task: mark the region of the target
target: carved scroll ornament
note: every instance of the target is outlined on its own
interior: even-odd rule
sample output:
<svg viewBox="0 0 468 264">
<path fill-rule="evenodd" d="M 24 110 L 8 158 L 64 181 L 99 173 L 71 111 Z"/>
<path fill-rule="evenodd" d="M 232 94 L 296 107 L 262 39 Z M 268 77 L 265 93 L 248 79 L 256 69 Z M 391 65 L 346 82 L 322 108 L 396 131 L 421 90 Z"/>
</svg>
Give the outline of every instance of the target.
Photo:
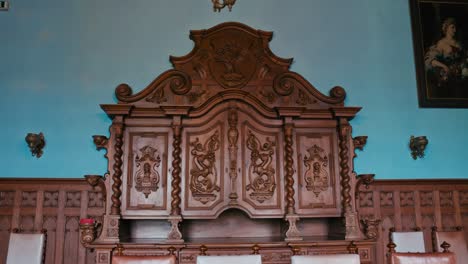
<svg viewBox="0 0 468 264">
<path fill-rule="evenodd" d="M 210 201 L 214 201 L 216 197 L 215 191 L 220 191 L 220 187 L 217 185 L 218 178 L 216 166 L 216 152 L 219 148 L 220 143 L 219 136 L 219 131 L 216 131 L 203 145 L 197 137 L 195 141 L 190 142 L 192 159 L 192 168 L 190 171 L 190 187 L 194 199 L 204 204 Z"/>
<path fill-rule="evenodd" d="M 326 168 L 328 167 L 329 161 L 327 156 L 324 150 L 316 145 L 314 145 L 308 149 L 309 155 L 304 157 L 304 164 L 307 168 L 304 174 L 304 179 L 306 183 L 306 190 L 311 191 L 317 196 L 323 191 L 327 190 L 329 186 L 329 176 Z"/>
<path fill-rule="evenodd" d="M 274 148 L 276 143 L 267 138 L 265 143 L 261 144 L 260 140 L 249 130 L 246 144 L 251 153 L 250 157 L 249 176 L 250 184 L 246 185 L 246 190 L 253 190 L 249 197 L 261 203 L 271 198 L 275 190 L 276 185 L 275 180 L 275 171 L 271 163 L 272 163 L 274 152 Z"/>
<path fill-rule="evenodd" d="M 160 155 L 157 154 L 158 150 L 150 146 L 146 146 L 140 149 L 142 156 L 137 155 L 135 159 L 136 163 L 137 171 L 135 176 L 136 190 L 143 193 L 146 199 L 152 191 L 155 192 L 157 191 L 160 180 L 160 176 L 158 172 L 155 168 L 159 167 L 161 163 Z"/>
</svg>

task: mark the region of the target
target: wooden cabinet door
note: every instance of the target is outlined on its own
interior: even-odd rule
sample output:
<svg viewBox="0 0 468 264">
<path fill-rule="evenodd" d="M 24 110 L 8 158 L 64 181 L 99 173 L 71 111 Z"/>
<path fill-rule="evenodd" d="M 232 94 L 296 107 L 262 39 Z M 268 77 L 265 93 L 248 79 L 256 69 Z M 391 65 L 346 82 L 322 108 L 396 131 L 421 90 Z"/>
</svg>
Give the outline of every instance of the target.
<svg viewBox="0 0 468 264">
<path fill-rule="evenodd" d="M 182 171 L 184 171 L 183 192 L 183 218 L 193 218 L 198 217 L 215 218 L 226 209 L 235 208 L 242 210 L 252 217 L 280 217 L 284 216 L 283 207 L 283 149 L 282 121 L 260 117 L 251 107 L 244 105 L 238 105 L 234 107 L 219 107 L 202 120 L 185 120 L 182 136 L 184 148 Z"/>
<path fill-rule="evenodd" d="M 152 217 L 156 218 L 168 215 L 169 209 L 168 193 L 170 193 L 170 184 L 168 174 L 168 157 L 171 152 L 170 139 L 172 139 L 172 134 L 171 129 L 166 127 L 136 128 L 131 127 L 126 129 L 124 140 L 124 147 L 126 150 L 123 159 L 125 161 L 123 167 L 124 175 L 123 179 L 122 214 L 125 217 L 135 217 L 139 216 Z"/>
<path fill-rule="evenodd" d="M 295 155 L 297 155 L 296 166 L 297 170 L 295 175 L 296 203 L 297 213 L 303 216 L 340 216 L 340 190 L 339 173 L 338 146 L 336 141 L 337 137 L 335 128 L 297 128 L 295 131 Z"/>
</svg>

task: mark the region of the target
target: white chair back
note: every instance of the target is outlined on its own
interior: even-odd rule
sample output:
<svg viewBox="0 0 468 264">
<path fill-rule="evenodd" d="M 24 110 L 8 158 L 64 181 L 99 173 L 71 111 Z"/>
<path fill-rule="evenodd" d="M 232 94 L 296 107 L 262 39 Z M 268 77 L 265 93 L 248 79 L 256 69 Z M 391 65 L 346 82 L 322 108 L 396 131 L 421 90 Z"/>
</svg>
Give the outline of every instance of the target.
<svg viewBox="0 0 468 264">
<path fill-rule="evenodd" d="M 261 256 L 259 255 L 237 255 L 235 256 L 198 256 L 197 259 L 197 264 L 261 264 Z"/>
<path fill-rule="evenodd" d="M 35 264 L 41 264 L 43 258 L 45 239 L 45 234 L 33 234 L 11 233 L 9 243 L 6 264 L 18 264 L 22 263 Z"/>
<path fill-rule="evenodd" d="M 329 254 L 327 255 L 322 255 L 292 256 L 291 259 L 291 264 L 347 264 L 360 264 L 360 258 L 358 254 Z"/>
<path fill-rule="evenodd" d="M 422 231 L 415 231 L 413 232 L 392 232 L 391 237 L 393 242 L 396 246 L 395 251 L 397 252 L 406 253 L 410 252 L 411 253 L 425 253 L 426 251 L 425 249 L 424 236 Z"/>
</svg>

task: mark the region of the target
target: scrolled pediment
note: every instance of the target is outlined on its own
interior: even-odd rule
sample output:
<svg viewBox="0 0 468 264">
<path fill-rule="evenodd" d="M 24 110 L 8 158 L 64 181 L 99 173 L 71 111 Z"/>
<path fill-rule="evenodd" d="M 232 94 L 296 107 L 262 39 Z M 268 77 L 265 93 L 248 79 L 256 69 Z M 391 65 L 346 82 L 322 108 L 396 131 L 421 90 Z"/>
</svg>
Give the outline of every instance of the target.
<svg viewBox="0 0 468 264">
<path fill-rule="evenodd" d="M 268 47 L 274 33 L 254 29 L 243 24 L 234 22 L 227 22 L 206 30 L 194 30 L 190 32 L 190 37 L 195 43 L 193 50 L 186 55 L 179 57 L 171 56 L 170 60 L 174 68 L 161 74 L 145 88 L 134 95 L 131 87 L 127 84 L 122 84 L 117 87 L 115 93 L 120 104 L 127 104 L 131 106 L 130 115 L 137 116 L 143 115 L 147 116 L 153 113 L 157 116 L 171 115 L 165 109 L 183 108 L 187 115 L 205 112 L 221 102 L 228 100 L 238 100 L 252 105 L 266 116 L 278 116 L 281 108 L 296 113 L 308 113 L 315 112 L 334 114 L 328 109 L 336 107 L 343 107 L 346 94 L 343 88 L 338 86 L 331 89 L 329 96 L 323 94 L 299 74 L 289 70 L 293 59 L 285 59 L 275 55 Z"/>
</svg>

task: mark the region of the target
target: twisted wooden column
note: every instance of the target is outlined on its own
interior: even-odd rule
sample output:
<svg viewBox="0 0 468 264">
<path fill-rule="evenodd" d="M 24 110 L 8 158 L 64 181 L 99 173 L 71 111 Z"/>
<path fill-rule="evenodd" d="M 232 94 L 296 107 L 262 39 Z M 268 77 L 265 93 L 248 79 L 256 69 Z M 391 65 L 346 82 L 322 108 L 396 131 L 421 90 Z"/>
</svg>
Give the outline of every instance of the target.
<svg viewBox="0 0 468 264">
<path fill-rule="evenodd" d="M 339 125 L 339 146 L 340 168 L 340 180 L 341 187 L 342 205 L 345 212 L 350 212 L 352 208 L 351 207 L 351 196 L 350 191 L 351 193 L 350 178 L 350 169 L 348 164 L 349 162 L 349 154 L 348 139 L 350 131 L 350 127 L 346 119 L 341 119 Z"/>
<path fill-rule="evenodd" d="M 120 215 L 121 211 L 121 203 L 120 198 L 122 193 L 121 191 L 122 179 L 121 181 L 122 171 L 122 157 L 123 153 L 122 149 L 123 143 L 123 130 L 124 126 L 122 122 L 115 122 L 114 118 L 113 130 L 115 143 L 114 148 L 114 157 L 113 172 L 112 178 L 113 182 L 112 187 L 112 194 L 111 201 L 112 199 L 111 215 Z"/>
<path fill-rule="evenodd" d="M 172 201 L 171 202 L 171 212 L 168 220 L 171 224 L 171 229 L 168 234 L 167 241 L 174 243 L 183 243 L 182 234 L 180 231 L 179 225 L 182 220 L 180 202 L 181 204 L 181 200 L 180 196 L 181 190 L 180 186 L 181 182 L 181 151 L 181 131 L 182 129 L 180 116 L 175 116 L 173 122 L 173 144 L 172 142 L 173 147 L 172 158 L 173 156 L 172 167 L 172 178 L 171 185 L 172 189 L 171 194 Z"/>
<path fill-rule="evenodd" d="M 172 199 L 171 206 L 171 216 L 178 216 L 181 214 L 181 210 L 180 206 L 181 200 L 180 196 L 181 190 L 180 186 L 181 180 L 181 156 L 180 158 L 181 152 L 181 125 L 177 124 L 173 126 L 173 150 L 172 154 L 173 158 L 172 165 L 172 180 L 171 184 L 172 188 L 171 195 Z"/>
<path fill-rule="evenodd" d="M 293 139 L 292 132 L 293 128 L 291 124 L 287 124 L 284 128 L 285 150 L 285 189 L 286 195 L 285 199 L 286 205 L 286 210 L 287 214 L 295 214 L 295 208 L 294 210 L 295 201 L 294 196 L 295 192 L 293 187 L 294 183 L 293 174 L 294 174 L 293 163 L 293 147 L 292 149 Z"/>
</svg>

